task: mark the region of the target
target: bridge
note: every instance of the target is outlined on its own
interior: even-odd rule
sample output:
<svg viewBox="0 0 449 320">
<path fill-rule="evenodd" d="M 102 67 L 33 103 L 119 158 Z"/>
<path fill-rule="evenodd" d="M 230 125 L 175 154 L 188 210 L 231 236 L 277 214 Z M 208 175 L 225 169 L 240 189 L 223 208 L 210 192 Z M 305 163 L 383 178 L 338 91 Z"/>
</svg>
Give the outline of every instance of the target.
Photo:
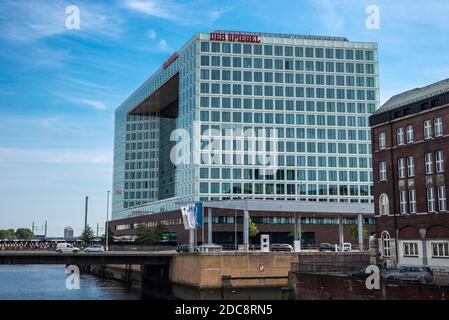
<svg viewBox="0 0 449 320">
<path fill-rule="evenodd" d="M 5 264 L 50 264 L 83 265 L 112 265 L 116 264 L 127 265 L 168 265 L 171 257 L 177 254 L 175 251 L 141 252 L 137 251 L 119 251 L 96 253 L 87 253 L 83 252 L 75 253 L 60 253 L 48 251 L 0 251 L 0 265 Z"/>
</svg>

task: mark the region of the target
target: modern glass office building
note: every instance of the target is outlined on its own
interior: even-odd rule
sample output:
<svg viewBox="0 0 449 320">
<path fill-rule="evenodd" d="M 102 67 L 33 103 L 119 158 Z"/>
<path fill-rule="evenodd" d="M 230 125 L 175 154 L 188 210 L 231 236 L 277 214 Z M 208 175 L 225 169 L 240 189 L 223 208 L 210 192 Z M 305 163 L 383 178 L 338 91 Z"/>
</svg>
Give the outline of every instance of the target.
<svg viewBox="0 0 449 320">
<path fill-rule="evenodd" d="M 372 203 L 371 141 L 368 117 L 379 107 L 377 43 L 348 41 L 346 38 L 315 36 L 218 31 L 213 33 L 197 33 L 176 52 L 139 88 L 116 110 L 115 124 L 113 195 L 113 220 L 152 213 L 177 210 L 182 202 L 233 199 L 253 199 Z"/>
</svg>

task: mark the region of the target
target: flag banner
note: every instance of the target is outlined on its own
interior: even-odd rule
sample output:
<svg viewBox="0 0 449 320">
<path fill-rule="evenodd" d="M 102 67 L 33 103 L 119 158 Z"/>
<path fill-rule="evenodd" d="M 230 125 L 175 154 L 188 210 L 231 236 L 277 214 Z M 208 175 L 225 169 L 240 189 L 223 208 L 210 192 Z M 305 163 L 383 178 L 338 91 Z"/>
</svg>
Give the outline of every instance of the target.
<svg viewBox="0 0 449 320">
<path fill-rule="evenodd" d="M 203 214 L 203 203 L 201 202 L 197 202 L 199 203 L 195 203 L 195 209 L 196 223 L 196 227 L 198 228 L 202 228 Z"/>
<path fill-rule="evenodd" d="M 185 230 L 192 229 L 195 227 L 195 216 L 194 218 L 195 205 L 190 204 L 181 207 L 181 211 Z"/>
</svg>

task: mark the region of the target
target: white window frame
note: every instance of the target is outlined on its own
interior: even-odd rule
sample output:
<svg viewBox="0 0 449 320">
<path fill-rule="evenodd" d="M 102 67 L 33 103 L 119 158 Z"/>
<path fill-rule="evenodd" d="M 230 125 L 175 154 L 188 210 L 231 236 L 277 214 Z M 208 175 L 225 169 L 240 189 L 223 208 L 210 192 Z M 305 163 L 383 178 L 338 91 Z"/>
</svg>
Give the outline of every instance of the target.
<svg viewBox="0 0 449 320">
<path fill-rule="evenodd" d="M 390 236 L 388 232 L 387 231 L 383 231 L 381 235 L 382 245 L 382 256 L 386 258 L 389 258 L 391 255 Z"/>
<path fill-rule="evenodd" d="M 428 213 L 432 213 L 436 212 L 435 196 L 435 192 L 434 187 L 429 187 L 426 189 L 427 201 L 427 209 Z"/>
<path fill-rule="evenodd" d="M 403 190 L 399 192 L 400 198 L 400 213 L 403 214 L 407 214 L 407 203 L 406 192 L 407 191 Z"/>
<path fill-rule="evenodd" d="M 431 242 L 432 256 L 432 258 L 449 258 L 449 242 L 445 241 L 438 241 L 436 242 Z"/>
<path fill-rule="evenodd" d="M 417 212 L 416 201 L 416 190 L 414 189 L 409 189 L 409 209 L 411 214 L 415 214 Z"/>
<path fill-rule="evenodd" d="M 414 177 L 415 175 L 415 165 L 414 158 L 413 156 L 409 156 L 408 158 L 407 156 L 407 169 L 408 177 Z"/>
<path fill-rule="evenodd" d="M 397 144 L 398 146 L 403 145 L 405 144 L 404 133 L 404 128 L 402 127 L 398 127 L 396 131 L 396 138 Z"/>
<path fill-rule="evenodd" d="M 387 181 L 386 161 L 383 161 L 379 162 L 379 177 L 380 181 Z"/>
<path fill-rule="evenodd" d="M 398 173 L 399 179 L 401 179 L 405 178 L 405 158 L 399 158 L 398 161 Z"/>
<path fill-rule="evenodd" d="M 418 243 L 416 242 L 403 242 L 403 256 L 406 257 L 419 257 Z"/>
<path fill-rule="evenodd" d="M 434 127 L 435 137 L 438 137 L 443 136 L 443 129 L 442 118 L 440 117 L 438 117 L 434 119 Z"/>
<path fill-rule="evenodd" d="M 386 149 L 386 136 L 385 132 L 381 132 L 380 134 L 379 132 L 379 150 L 383 150 Z"/>
<path fill-rule="evenodd" d="M 446 190 L 445 186 L 439 186 L 437 187 L 438 199 L 438 206 L 439 212 L 446 212 L 447 210 Z"/>
<path fill-rule="evenodd" d="M 384 193 L 380 195 L 379 200 L 379 212 L 381 216 L 385 216 L 389 215 L 389 201 L 388 196 Z M 383 200 L 385 200 L 385 204 L 384 202 Z"/>
<path fill-rule="evenodd" d="M 439 173 L 444 172 L 444 154 L 442 150 L 440 150 L 435 152 L 436 164 L 436 172 Z"/>
<path fill-rule="evenodd" d="M 433 153 L 431 152 L 427 153 L 425 153 L 425 170 L 426 174 L 433 174 Z"/>
<path fill-rule="evenodd" d="M 425 120 L 424 123 L 424 139 L 427 140 L 432 138 L 432 121 L 430 120 Z"/>
<path fill-rule="evenodd" d="M 408 125 L 406 128 L 406 136 L 407 144 L 413 143 L 414 141 L 414 130 L 413 125 Z"/>
</svg>

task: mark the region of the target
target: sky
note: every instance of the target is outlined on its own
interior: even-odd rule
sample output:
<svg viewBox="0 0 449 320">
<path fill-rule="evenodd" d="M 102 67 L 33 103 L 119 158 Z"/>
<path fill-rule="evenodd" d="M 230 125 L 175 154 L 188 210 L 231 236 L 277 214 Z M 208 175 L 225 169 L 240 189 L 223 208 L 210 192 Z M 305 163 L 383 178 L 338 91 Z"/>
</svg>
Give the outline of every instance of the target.
<svg viewBox="0 0 449 320">
<path fill-rule="evenodd" d="M 81 232 L 84 224 L 84 198 L 89 195 L 89 213 L 88 222 L 95 230 L 99 222 L 101 235 L 106 216 L 107 192 L 112 186 L 112 167 L 114 110 L 170 56 L 197 32 L 228 30 L 338 36 L 344 36 L 350 40 L 376 42 L 379 46 L 380 89 L 381 103 L 400 92 L 449 78 L 449 2 L 445 0 L 368 0 L 237 0 L 233 1 L 117 0 L 98 1 L 56 0 L 0 0 L 0 229 L 8 228 L 29 227 L 35 222 L 38 234 L 43 233 L 43 225 L 48 220 L 48 236 L 62 236 L 65 225 L 73 227 L 76 236 Z M 66 28 L 66 21 L 74 11 L 65 12 L 71 4 L 79 8 L 80 29 Z M 367 28 L 365 23 L 371 12 L 367 8 L 373 5 L 379 9 L 379 29 Z"/>
</svg>

